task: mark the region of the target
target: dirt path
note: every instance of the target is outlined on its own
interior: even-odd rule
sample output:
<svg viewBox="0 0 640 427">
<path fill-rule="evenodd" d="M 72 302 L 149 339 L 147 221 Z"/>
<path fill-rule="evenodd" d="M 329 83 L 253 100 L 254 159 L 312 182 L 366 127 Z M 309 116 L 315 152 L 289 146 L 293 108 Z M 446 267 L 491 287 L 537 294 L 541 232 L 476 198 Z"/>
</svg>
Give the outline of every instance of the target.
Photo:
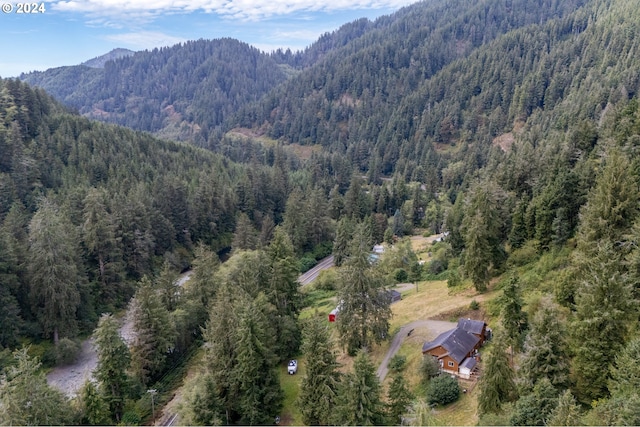
<svg viewBox="0 0 640 427">
<path fill-rule="evenodd" d="M 70 397 L 75 397 L 85 381 L 92 378 L 92 371 L 97 367 L 97 358 L 93 343 L 93 339 L 87 339 L 82 343 L 80 353 L 75 363 L 71 365 L 58 367 L 52 370 L 47 376 L 47 380 L 50 385 L 59 389 Z"/>
<path fill-rule="evenodd" d="M 417 328 L 427 328 L 432 335 L 432 339 L 441 333 L 454 328 L 456 324 L 448 321 L 428 320 L 417 320 L 404 325 L 400 329 L 394 337 L 389 349 L 376 372 L 381 382 L 384 380 L 388 372 L 388 364 L 392 357 L 396 354 L 404 340 Z"/>
<path fill-rule="evenodd" d="M 56 367 L 48 373 L 47 380 L 50 385 L 55 387 L 70 397 L 75 397 L 87 379 L 93 379 L 92 373 L 97 366 L 97 354 L 94 347 L 92 337 L 82 342 L 80 354 L 74 363 L 70 365 Z M 129 346 L 134 338 L 133 323 L 131 316 L 131 310 L 128 309 L 123 319 L 122 325 L 120 329 L 120 334 Z M 180 287 L 189 279 L 191 272 L 189 271 L 180 276 L 177 283 Z"/>
</svg>

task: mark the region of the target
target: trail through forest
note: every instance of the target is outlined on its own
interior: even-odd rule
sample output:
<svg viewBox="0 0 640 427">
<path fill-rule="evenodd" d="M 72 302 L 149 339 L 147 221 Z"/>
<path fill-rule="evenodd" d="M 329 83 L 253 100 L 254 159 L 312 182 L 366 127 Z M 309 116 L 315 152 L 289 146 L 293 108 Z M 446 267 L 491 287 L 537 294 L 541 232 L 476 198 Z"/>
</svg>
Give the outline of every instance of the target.
<svg viewBox="0 0 640 427">
<path fill-rule="evenodd" d="M 50 385 L 57 388 L 70 397 L 75 397 L 87 379 L 92 379 L 92 373 L 97 366 L 98 361 L 93 338 L 89 338 L 81 343 L 81 350 L 75 362 L 69 365 L 55 367 L 47 376 L 47 380 Z M 126 343 L 130 346 L 134 338 L 133 320 L 130 305 L 125 315 L 120 329 L 120 333 Z M 189 279 L 192 271 L 187 271 L 181 275 L 177 281 L 178 286 L 183 286 Z"/>
</svg>

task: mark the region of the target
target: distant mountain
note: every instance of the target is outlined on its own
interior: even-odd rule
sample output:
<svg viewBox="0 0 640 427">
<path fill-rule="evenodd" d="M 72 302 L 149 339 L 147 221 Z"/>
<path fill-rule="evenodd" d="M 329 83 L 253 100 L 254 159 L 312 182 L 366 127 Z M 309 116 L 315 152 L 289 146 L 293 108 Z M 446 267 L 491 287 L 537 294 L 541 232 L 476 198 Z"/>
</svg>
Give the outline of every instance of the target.
<svg viewBox="0 0 640 427">
<path fill-rule="evenodd" d="M 373 22 L 362 18 L 324 35 L 303 52 L 279 51 L 269 55 L 233 39 L 190 42 L 109 61 L 104 68 L 66 67 L 21 76 L 27 82 L 42 87 L 86 116 L 209 146 L 217 145 L 226 131 L 246 127 L 245 135 L 263 135 L 280 142 L 323 146 L 327 152 L 339 154 L 361 171 L 375 176 L 392 174 L 400 170 L 406 175 L 423 176 L 428 169 L 435 188 L 448 164 L 463 161 L 482 167 L 492 146 L 508 144 L 517 128 L 546 113 L 553 121 L 571 111 L 576 120 L 597 120 L 610 99 L 627 98 L 637 93 L 640 67 L 636 59 L 640 17 L 629 0 L 430 0 L 414 4 Z"/>
<path fill-rule="evenodd" d="M 536 57 L 541 53 L 541 46 L 526 43 L 526 33 L 548 34 L 547 47 L 584 30 L 581 16 L 573 16 L 589 2 L 582 0 L 560 1 L 532 0 L 455 0 L 420 2 L 371 23 L 358 21 L 352 36 L 341 43 L 319 40 L 319 45 L 332 45 L 316 63 L 271 92 L 258 104 L 250 107 L 251 113 L 241 113 L 233 126 L 258 127 L 273 138 L 293 143 L 320 144 L 332 151 L 346 152 L 365 171 L 375 161 L 384 174 L 393 173 L 400 157 L 409 157 L 415 162 L 432 149 L 434 143 L 452 143 L 460 137 L 462 128 L 470 125 L 474 116 L 476 131 L 479 126 L 492 128 L 482 132 L 493 137 L 503 132 L 514 120 L 506 112 L 490 122 L 486 119 L 496 107 L 492 102 L 508 102 L 519 82 L 496 78 L 495 73 L 512 68 L 521 58 Z M 479 97 L 492 97 L 469 111 L 468 104 Z M 458 69 L 472 73 L 464 80 L 458 81 Z M 518 52 L 509 49 L 514 43 L 521 48 Z M 511 89 L 498 94 L 504 84 Z M 342 28 L 333 37 L 346 33 Z M 486 53 L 491 59 L 482 59 Z"/>
<path fill-rule="evenodd" d="M 110 60 L 113 60 L 128 56 L 135 54 L 136 52 L 128 49 L 120 48 L 116 48 L 106 54 L 99 56 L 84 62 L 81 64 L 92 68 L 104 68 L 105 63 Z"/>
<path fill-rule="evenodd" d="M 407 179 L 423 179 L 429 173 L 436 189 L 443 178 L 459 184 L 467 180 L 451 164 L 472 176 L 471 165 L 479 169 L 486 164 L 490 150 L 497 146 L 496 137 L 511 141 L 522 126 L 537 123 L 541 138 L 558 127 L 564 129 L 582 121 L 598 122 L 608 105 L 637 95 L 640 90 L 640 63 L 637 59 L 640 46 L 640 14 L 628 0 L 579 0 L 563 1 L 541 0 L 456 0 L 420 2 L 370 24 L 362 22 L 363 31 L 337 48 L 329 49 L 313 64 L 238 114 L 227 128 L 250 128 L 281 142 L 323 146 L 326 151 L 344 155 L 349 162 L 374 177 L 401 173 Z"/>
<path fill-rule="evenodd" d="M 259 99 L 264 94 L 293 74 L 290 66 L 279 63 L 268 55 L 249 45 L 232 39 L 191 41 L 171 47 L 139 52 L 105 62 L 104 68 L 92 68 L 86 65 L 58 68 L 23 75 L 19 77 L 32 85 L 42 87 L 60 101 L 74 108 L 87 117 L 123 125 L 139 130 L 154 132 L 164 137 L 202 142 L 207 141 L 209 133 L 222 123 L 229 115 L 248 103 Z"/>
</svg>

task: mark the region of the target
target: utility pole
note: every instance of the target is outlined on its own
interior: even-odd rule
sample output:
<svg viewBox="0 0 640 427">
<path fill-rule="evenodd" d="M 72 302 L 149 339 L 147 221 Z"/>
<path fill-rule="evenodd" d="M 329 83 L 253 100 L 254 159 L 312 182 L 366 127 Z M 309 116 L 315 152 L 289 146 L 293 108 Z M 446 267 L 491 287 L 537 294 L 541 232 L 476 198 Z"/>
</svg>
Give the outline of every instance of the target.
<svg viewBox="0 0 640 427">
<path fill-rule="evenodd" d="M 148 389 L 147 392 L 151 394 L 152 413 L 152 419 L 155 420 L 155 414 L 154 401 L 154 397 L 157 392 L 157 389 Z"/>
</svg>

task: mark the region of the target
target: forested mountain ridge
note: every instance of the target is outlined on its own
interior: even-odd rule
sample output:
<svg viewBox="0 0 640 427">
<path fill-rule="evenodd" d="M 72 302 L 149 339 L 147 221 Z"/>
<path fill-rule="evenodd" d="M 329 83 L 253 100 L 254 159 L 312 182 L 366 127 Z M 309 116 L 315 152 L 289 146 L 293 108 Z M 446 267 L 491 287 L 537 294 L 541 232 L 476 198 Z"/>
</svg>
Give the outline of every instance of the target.
<svg viewBox="0 0 640 427">
<path fill-rule="evenodd" d="M 215 130 L 229 114 L 248 102 L 254 101 L 273 87 L 287 78 L 288 72 L 267 55 L 248 45 L 232 39 L 219 39 L 210 41 L 201 40 L 188 42 L 170 47 L 140 52 L 106 62 L 103 68 L 91 68 L 85 65 L 55 68 L 44 72 L 35 72 L 21 75 L 21 79 L 33 85 L 42 87 L 63 103 L 77 109 L 82 115 L 100 120 L 123 125 L 139 130 L 155 132 L 165 137 L 175 139 L 189 139 L 198 143 L 207 141 L 209 131 Z"/>
<path fill-rule="evenodd" d="M 266 129 L 270 136 L 290 142 L 320 144 L 332 151 L 346 152 L 351 161 L 365 171 L 373 168 L 378 173 L 389 174 L 398 169 L 407 177 L 420 166 L 438 164 L 433 152 L 439 145 L 483 141 L 476 154 L 485 158 L 493 138 L 511 130 L 517 120 L 524 121 L 533 114 L 548 111 L 567 97 L 571 113 L 601 99 L 622 85 L 631 94 L 635 93 L 637 68 L 632 62 L 636 48 L 633 36 L 637 15 L 633 11 L 615 26 L 611 24 L 620 11 L 629 11 L 632 4 L 624 2 L 542 2 L 538 3 L 488 1 L 442 11 L 441 15 L 449 18 L 429 32 L 428 23 L 432 11 L 419 3 L 393 15 L 395 25 L 378 32 L 370 31 L 268 94 L 261 103 L 240 117 L 238 124 L 249 127 L 271 125 Z M 594 106 L 580 115 L 595 118 Z M 622 25 L 631 33 L 617 31 Z M 401 19 L 402 13 L 416 20 Z M 600 112 L 606 105 L 600 101 Z"/>
<path fill-rule="evenodd" d="M 0 346 L 13 347 L 21 336 L 50 337 L 56 323 L 46 316 L 66 319 L 57 332 L 60 337 L 75 337 L 78 332 L 94 326 L 96 315 L 127 303 L 135 288 L 134 283 L 145 275 L 154 275 L 165 261 L 178 270 L 188 267 L 195 246 L 200 243 L 218 251 L 230 245 L 239 209 L 254 220 L 257 227 L 268 217 L 272 224 L 281 220 L 287 198 L 288 184 L 280 169 L 256 163 L 249 167 L 235 164 L 219 155 L 185 144 L 157 140 L 147 134 L 89 120 L 68 112 L 40 89 L 33 89 L 17 80 L 1 80 L 0 85 L 0 240 L 0 293 L 4 305 L 2 325 L 13 325 L 0 333 Z M 55 315 L 47 300 L 37 298 L 38 289 L 47 288 L 34 277 L 50 277 L 73 290 L 75 308 Z M 46 256 L 47 248 L 36 249 L 38 229 L 42 232 L 42 244 L 55 244 L 59 259 L 38 259 L 36 253 Z M 275 153 L 276 162 L 287 163 L 285 153 Z M 47 272 L 38 270 L 47 266 L 64 270 Z M 246 186 L 246 192 L 241 193 L 235 188 Z"/>
<path fill-rule="evenodd" d="M 79 65 L 83 65 L 94 68 L 103 68 L 107 61 L 116 59 L 121 57 L 133 55 L 135 52 L 128 49 L 120 48 L 116 48 L 109 52 L 84 62 Z"/>
<path fill-rule="evenodd" d="M 44 88 L 60 100 L 91 117 L 158 133 L 163 136 L 191 140 L 200 145 L 215 146 L 219 141 L 220 133 L 209 134 L 235 111 L 254 101 L 295 73 L 293 69 L 310 69 L 306 74 L 268 97 L 267 104 L 259 107 L 260 114 L 253 109 L 240 121 L 243 126 L 260 124 L 252 118 L 273 120 L 270 136 L 304 142 L 322 140 L 325 133 L 335 139 L 335 128 L 330 135 L 328 128 L 334 128 L 336 119 L 344 127 L 344 120 L 352 115 L 347 101 L 350 96 L 363 102 L 364 115 L 386 103 L 385 109 L 395 108 L 401 100 L 452 60 L 466 56 L 478 47 L 513 29 L 569 14 L 582 4 L 582 0 L 563 2 L 541 1 L 537 3 L 486 0 L 481 2 L 435 0 L 418 3 L 372 22 L 365 19 L 357 20 L 321 37 L 303 52 L 275 52 L 268 56 L 242 43 L 230 39 L 191 42 L 148 52 L 139 52 L 132 57 L 116 60 L 104 71 L 86 69 L 81 66 L 61 68 L 20 76 L 26 81 Z M 316 123 L 317 119 L 300 117 L 310 114 L 310 109 L 333 116 L 331 124 Z M 338 102 L 332 113 L 317 102 Z M 281 128 L 283 114 L 292 117 L 285 133 Z M 316 125 L 321 136 L 309 134 L 308 128 Z M 306 101 L 302 113 L 297 110 L 303 105 L 289 103 Z M 307 99 L 311 88 L 319 93 Z M 355 84 L 348 82 L 357 76 Z M 275 102 L 280 107 L 272 111 Z M 386 117 L 389 111 L 379 113 Z M 353 134 L 354 142 L 360 137 Z"/>
</svg>

